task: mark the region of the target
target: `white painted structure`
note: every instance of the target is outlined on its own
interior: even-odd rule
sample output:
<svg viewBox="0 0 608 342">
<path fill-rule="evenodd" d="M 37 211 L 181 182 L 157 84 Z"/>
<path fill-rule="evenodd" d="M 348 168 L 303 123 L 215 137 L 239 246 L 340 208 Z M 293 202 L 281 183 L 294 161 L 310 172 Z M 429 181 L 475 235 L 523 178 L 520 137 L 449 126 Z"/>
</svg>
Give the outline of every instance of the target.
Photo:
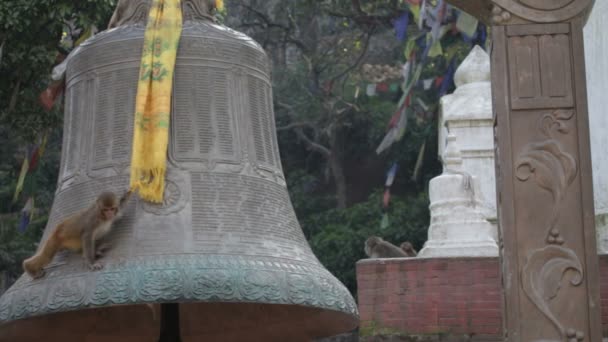
<svg viewBox="0 0 608 342">
<path fill-rule="evenodd" d="M 588 103 L 593 174 L 593 183 L 598 253 L 603 254 L 608 254 L 608 126 L 608 4 L 607 0 L 596 1 L 584 30 L 585 55 L 587 80 Z"/>
<path fill-rule="evenodd" d="M 480 184 L 477 177 L 469 174 L 464 169 L 464 162 L 454 134 L 450 133 L 447 138 L 447 145 L 443 154 L 444 166 L 443 174 L 430 180 L 429 191 L 431 218 L 428 239 L 424 247 L 419 253 L 419 257 L 481 257 L 498 256 L 497 235 L 496 227 L 487 220 L 480 198 Z"/>
<path fill-rule="evenodd" d="M 487 216 L 491 221 L 496 221 L 496 190 L 495 177 L 493 119 L 490 76 L 490 56 L 481 48 L 476 45 L 455 72 L 454 81 L 457 88 L 453 94 L 443 96 L 440 103 L 439 124 L 439 157 L 442 157 L 448 131 L 457 136 L 463 161 L 463 170 L 478 177 L 481 188 L 481 199 L 484 205 L 488 207 Z"/>
<path fill-rule="evenodd" d="M 453 94 L 442 97 L 439 121 L 439 155 L 444 165 L 444 173 L 430 181 L 429 188 L 431 223 L 429 229 L 429 238 L 419 256 L 435 257 L 498 256 L 496 216 L 496 192 L 494 162 L 494 145 L 490 75 L 490 56 L 482 49 L 476 45 L 457 70 L 454 78 L 457 88 Z M 470 189 L 463 185 L 467 183 L 467 177 L 454 171 L 472 175 Z"/>
</svg>

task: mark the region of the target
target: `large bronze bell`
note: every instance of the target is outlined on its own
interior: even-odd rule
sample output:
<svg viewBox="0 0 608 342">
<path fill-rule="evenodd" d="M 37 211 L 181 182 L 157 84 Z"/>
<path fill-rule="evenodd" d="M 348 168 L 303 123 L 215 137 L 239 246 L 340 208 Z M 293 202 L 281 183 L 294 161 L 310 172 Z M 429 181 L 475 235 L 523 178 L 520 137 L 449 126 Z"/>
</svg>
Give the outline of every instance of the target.
<svg viewBox="0 0 608 342">
<path fill-rule="evenodd" d="M 178 341 L 305 341 L 354 329 L 358 321 L 356 304 L 347 289 L 319 263 L 306 241 L 291 205 L 282 171 L 276 137 L 268 59 L 261 47 L 245 35 L 210 21 L 209 0 L 182 0 L 184 23 L 176 64 L 166 184 L 163 205 L 154 205 L 134 198 L 109 238 L 113 247 L 104 258 L 105 268 L 95 272 L 86 269 L 81 256 L 71 253 L 57 255 L 42 279 L 34 280 L 24 274 L 0 299 L 0 341 Z M 124 192 L 128 186 L 135 97 L 145 25 L 151 0 L 121 0 L 112 21 L 116 27 L 96 35 L 74 51 L 68 64 L 63 147 L 58 188 L 44 239 L 52 227 L 67 216 L 89 205 L 101 191 Z"/>
</svg>

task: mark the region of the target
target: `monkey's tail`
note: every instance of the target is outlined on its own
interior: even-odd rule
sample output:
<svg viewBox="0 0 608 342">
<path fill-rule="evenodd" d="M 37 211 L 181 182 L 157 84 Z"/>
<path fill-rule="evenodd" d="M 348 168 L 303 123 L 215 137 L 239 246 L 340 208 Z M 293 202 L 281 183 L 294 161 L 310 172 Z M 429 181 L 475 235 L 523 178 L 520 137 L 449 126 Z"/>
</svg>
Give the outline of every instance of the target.
<svg viewBox="0 0 608 342">
<path fill-rule="evenodd" d="M 23 261 L 23 264 L 22 264 L 24 271 L 34 278 L 39 276 L 44 266 L 48 265 L 52 260 L 53 256 L 58 252 L 61 246 L 59 238 L 56 233 L 53 233 L 43 244 L 37 253 L 31 257 Z"/>
</svg>

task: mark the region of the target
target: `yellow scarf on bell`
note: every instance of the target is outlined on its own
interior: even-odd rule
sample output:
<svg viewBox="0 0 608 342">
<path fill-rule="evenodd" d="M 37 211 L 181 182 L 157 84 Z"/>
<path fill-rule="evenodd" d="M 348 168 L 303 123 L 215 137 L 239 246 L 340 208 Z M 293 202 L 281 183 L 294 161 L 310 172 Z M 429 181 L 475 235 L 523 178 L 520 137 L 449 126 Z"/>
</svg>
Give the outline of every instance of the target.
<svg viewBox="0 0 608 342">
<path fill-rule="evenodd" d="M 150 10 L 145 35 L 140 70 L 140 75 L 136 97 L 134 133 L 132 151 L 130 186 L 131 190 L 139 190 L 140 197 L 145 200 L 158 203 L 162 202 L 165 178 L 171 104 L 172 84 L 177 51 L 182 29 L 182 17 L 180 0 L 153 0 Z"/>
</svg>

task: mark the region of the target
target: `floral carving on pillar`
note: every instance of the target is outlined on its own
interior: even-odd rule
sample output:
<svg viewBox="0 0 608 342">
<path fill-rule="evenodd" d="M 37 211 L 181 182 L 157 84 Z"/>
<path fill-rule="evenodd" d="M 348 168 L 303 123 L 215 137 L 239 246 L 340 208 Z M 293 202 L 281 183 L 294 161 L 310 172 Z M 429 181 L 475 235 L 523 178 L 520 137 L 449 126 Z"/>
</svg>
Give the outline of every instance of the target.
<svg viewBox="0 0 608 342">
<path fill-rule="evenodd" d="M 555 131 L 564 134 L 568 134 L 568 127 L 565 122 L 573 117 L 574 113 L 572 110 L 556 110 L 551 113 L 543 114 L 538 123 L 539 129 L 545 140 L 528 144 L 520 155 L 516 167 L 516 177 L 521 181 L 526 181 L 533 178 L 539 187 L 552 193 L 553 207 L 547 230 L 547 243 L 563 244 L 564 242 L 556 226 L 559 215 L 561 203 L 568 187 L 575 179 L 577 172 L 576 160 L 572 155 L 564 151 L 562 144 L 554 137 Z"/>
<path fill-rule="evenodd" d="M 577 166 L 576 159 L 570 154 L 566 152 L 558 139 L 558 134 L 568 134 L 569 130 L 567 123 L 574 115 L 574 111 L 558 109 L 550 113 L 542 114 L 538 121 L 538 128 L 544 141 L 528 143 L 520 154 L 515 167 L 517 179 L 523 182 L 533 179 L 539 187 L 551 193 L 553 202 L 546 229 L 546 246 L 532 251 L 521 271 L 521 281 L 524 292 L 533 303 L 551 322 L 559 332 L 561 340 L 576 341 L 583 341 L 584 333 L 576 329 L 566 328 L 562 324 L 551 310 L 549 304 L 552 300 L 556 300 L 562 287 L 562 280 L 567 273 L 570 277 L 570 285 L 577 286 L 583 284 L 584 274 L 583 267 L 579 258 L 573 250 L 563 246 L 566 242 L 563 238 L 557 225 L 565 193 L 574 180 L 577 174 Z M 557 342 L 559 340 L 545 340 Z"/>
</svg>

